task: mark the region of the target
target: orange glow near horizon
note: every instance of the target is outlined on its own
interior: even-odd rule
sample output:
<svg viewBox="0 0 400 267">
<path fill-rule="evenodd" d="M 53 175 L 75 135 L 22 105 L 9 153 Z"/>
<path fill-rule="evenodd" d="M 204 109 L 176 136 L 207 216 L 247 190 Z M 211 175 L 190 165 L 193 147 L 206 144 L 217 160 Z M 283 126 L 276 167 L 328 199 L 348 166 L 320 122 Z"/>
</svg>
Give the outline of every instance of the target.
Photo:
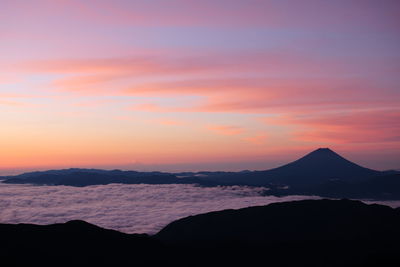
<svg viewBox="0 0 400 267">
<path fill-rule="evenodd" d="M 400 93 L 399 82 L 400 59 L 399 2 L 351 1 L 346 2 L 306 1 L 289 5 L 273 1 L 185 1 L 179 0 L 169 1 L 169 10 L 162 9 L 161 1 L 53 1 L 41 0 L 32 2 L 1 0 L 0 47 L 0 170 L 73 167 L 144 168 L 194 170 L 209 169 L 233 170 L 251 168 L 266 169 L 289 161 L 318 147 L 329 147 L 368 167 L 380 169 L 400 168 Z"/>
</svg>

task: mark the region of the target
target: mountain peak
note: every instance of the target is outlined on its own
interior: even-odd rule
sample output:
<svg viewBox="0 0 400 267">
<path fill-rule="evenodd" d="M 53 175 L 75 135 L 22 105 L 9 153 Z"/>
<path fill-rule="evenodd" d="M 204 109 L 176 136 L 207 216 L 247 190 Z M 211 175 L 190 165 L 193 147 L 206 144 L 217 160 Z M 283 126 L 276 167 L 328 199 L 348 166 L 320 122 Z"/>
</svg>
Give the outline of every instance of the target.
<svg viewBox="0 0 400 267">
<path fill-rule="evenodd" d="M 342 168 L 346 166 L 344 165 L 356 167 L 354 166 L 361 167 L 348 160 L 329 148 L 318 148 L 293 163 L 300 163 L 309 165 L 313 167 L 314 168 L 322 165 L 331 166 L 336 166 L 333 168 Z"/>
<path fill-rule="evenodd" d="M 304 156 L 303 158 L 312 158 L 317 159 L 315 158 L 323 159 L 327 159 L 325 160 L 336 158 L 337 160 L 340 159 L 346 161 L 348 160 L 329 148 L 319 148 L 315 150 Z"/>
<path fill-rule="evenodd" d="M 329 153 L 338 154 L 329 148 L 319 148 L 315 150 L 310 153 L 310 154 L 313 153 Z"/>
<path fill-rule="evenodd" d="M 323 158 L 327 159 L 338 158 L 338 157 L 342 158 L 339 154 L 329 148 L 318 148 L 308 153 L 301 158 L 304 158 L 309 159 L 314 158 L 312 159 Z"/>
<path fill-rule="evenodd" d="M 334 152 L 329 148 L 319 148 L 314 151 L 327 151 Z"/>
<path fill-rule="evenodd" d="M 376 171 L 362 167 L 346 159 L 329 148 L 318 148 L 301 158 L 293 162 L 269 171 L 274 176 L 280 178 L 277 180 L 293 183 L 305 184 L 318 182 L 319 183 L 333 179 L 340 179 L 353 180 L 367 178 L 380 173 Z"/>
</svg>

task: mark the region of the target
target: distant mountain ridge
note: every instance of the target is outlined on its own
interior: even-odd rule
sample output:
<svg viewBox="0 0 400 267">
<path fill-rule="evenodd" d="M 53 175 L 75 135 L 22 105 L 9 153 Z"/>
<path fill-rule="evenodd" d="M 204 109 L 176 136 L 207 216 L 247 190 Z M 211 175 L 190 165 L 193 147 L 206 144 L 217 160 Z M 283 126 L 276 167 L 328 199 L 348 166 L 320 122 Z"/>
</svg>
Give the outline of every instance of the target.
<svg viewBox="0 0 400 267">
<path fill-rule="evenodd" d="M 4 183 L 25 184 L 52 185 L 82 186 L 97 185 L 104 185 L 113 183 L 132 184 L 192 184 L 198 182 L 196 179 L 191 178 L 183 180 L 178 178 L 176 175 L 170 173 L 156 172 L 144 172 L 130 171 L 112 170 L 86 169 L 70 168 L 72 169 L 57 170 L 53 170 L 38 172 L 32 172 L 10 177 L 4 177 Z"/>
<path fill-rule="evenodd" d="M 4 183 L 50 185 L 84 186 L 93 185 L 104 185 L 113 183 L 132 184 L 195 184 L 203 186 L 229 186 L 234 185 L 257 186 L 265 187 L 269 189 L 265 194 L 278 195 L 290 195 L 294 194 L 305 195 L 316 195 L 330 197 L 389 199 L 400 199 L 400 172 L 392 171 L 381 172 L 360 166 L 344 158 L 329 148 L 320 148 L 295 161 L 273 169 L 262 171 L 221 172 L 188 172 L 178 173 L 123 171 L 119 170 L 76 169 L 54 170 L 39 172 L 32 172 L 14 176 L 2 177 Z"/>
<path fill-rule="evenodd" d="M 362 167 L 342 157 L 328 148 L 320 148 L 295 161 L 277 168 L 263 171 L 258 171 L 243 173 L 223 173 L 215 175 L 211 175 L 202 179 L 210 181 L 218 181 L 218 183 L 251 185 L 256 186 L 263 186 L 271 184 L 293 185 L 302 187 L 325 182 L 333 179 L 337 179 L 349 181 L 355 181 L 377 176 L 382 172 Z"/>
</svg>

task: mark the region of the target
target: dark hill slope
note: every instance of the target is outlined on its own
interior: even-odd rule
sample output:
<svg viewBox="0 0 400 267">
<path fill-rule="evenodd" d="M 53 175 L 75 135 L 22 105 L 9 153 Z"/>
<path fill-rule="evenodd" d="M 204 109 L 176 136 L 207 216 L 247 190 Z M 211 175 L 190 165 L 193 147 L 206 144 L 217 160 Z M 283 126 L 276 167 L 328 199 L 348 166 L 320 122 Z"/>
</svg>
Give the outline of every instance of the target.
<svg viewBox="0 0 400 267">
<path fill-rule="evenodd" d="M 164 248 L 159 242 L 154 240 L 146 235 L 130 235 L 111 230 L 104 229 L 90 224 L 83 221 L 71 221 L 64 224 L 58 224 L 42 226 L 40 225 L 22 224 L 14 225 L 0 224 L 0 235 L 1 239 L 0 250 L 0 266 L 7 266 L 120 266 L 133 265 L 138 264 L 142 266 L 165 263 L 161 258 L 165 257 Z"/>
<path fill-rule="evenodd" d="M 43 226 L 22 224 L 16 225 L 0 224 L 0 266 L 219 266 L 338 266 L 400 266 L 400 249 L 399 245 L 400 231 L 400 211 L 378 205 L 367 205 L 357 201 L 341 200 L 313 200 L 273 204 L 266 206 L 216 212 L 189 217 L 173 222 L 153 237 L 145 235 L 130 235 L 102 228 L 80 221 L 72 221 L 67 223 Z"/>
<path fill-rule="evenodd" d="M 347 241 L 354 240 L 382 240 L 400 237 L 400 212 L 387 206 L 377 205 L 368 205 L 359 201 L 343 200 L 306 200 L 290 202 L 276 203 L 265 206 L 253 207 L 236 210 L 227 210 L 203 214 L 184 218 L 171 223 L 158 233 L 157 237 L 162 240 L 175 242 L 198 241 L 214 242 L 236 240 L 252 243 L 256 242 L 261 243 L 333 240 Z"/>
<path fill-rule="evenodd" d="M 265 206 L 215 212 L 189 217 L 173 222 L 157 234 L 157 238 L 174 247 L 178 251 L 185 251 L 186 259 L 202 255 L 203 259 L 198 266 L 206 266 L 217 262 L 224 266 L 334 266 L 400 266 L 400 242 L 400 212 L 385 206 L 375 205 L 367 205 L 357 201 L 343 200 L 311 200 L 305 201 L 278 203 Z"/>
</svg>

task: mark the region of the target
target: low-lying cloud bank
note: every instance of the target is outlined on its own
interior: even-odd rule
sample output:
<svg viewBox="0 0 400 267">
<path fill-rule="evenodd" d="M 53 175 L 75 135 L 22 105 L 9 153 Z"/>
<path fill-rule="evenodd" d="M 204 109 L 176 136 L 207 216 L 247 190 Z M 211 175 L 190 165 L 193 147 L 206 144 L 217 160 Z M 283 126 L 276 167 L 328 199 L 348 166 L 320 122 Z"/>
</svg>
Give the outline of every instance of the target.
<svg viewBox="0 0 400 267">
<path fill-rule="evenodd" d="M 228 187 L 217 187 L 207 188 L 190 185 L 129 185 L 117 184 L 90 186 L 82 188 L 63 186 L 48 186 L 12 185 L 0 183 L 0 223 L 24 223 L 47 224 L 64 222 L 75 219 L 81 219 L 100 226 L 128 233 L 155 233 L 169 223 L 177 219 L 191 215 L 225 209 L 234 209 L 257 205 L 265 205 L 273 202 L 304 199 L 304 196 L 277 197 L 261 196 L 262 189 L 236 186 Z"/>
<path fill-rule="evenodd" d="M 261 196 L 262 188 L 255 188 L 235 186 L 229 187 L 216 187 L 208 188 L 191 185 L 126 185 L 122 184 L 100 185 L 84 187 L 15 185 L 0 183 L 0 223 L 24 223 L 45 224 L 60 223 L 76 219 L 84 220 L 102 227 L 129 233 L 146 233 L 153 234 L 169 223 L 180 218 L 201 213 L 226 209 L 236 209 L 251 206 L 268 204 L 274 202 L 297 200 L 308 198 L 317 198 L 319 197 L 296 196 L 279 197 L 267 196 Z"/>
</svg>

